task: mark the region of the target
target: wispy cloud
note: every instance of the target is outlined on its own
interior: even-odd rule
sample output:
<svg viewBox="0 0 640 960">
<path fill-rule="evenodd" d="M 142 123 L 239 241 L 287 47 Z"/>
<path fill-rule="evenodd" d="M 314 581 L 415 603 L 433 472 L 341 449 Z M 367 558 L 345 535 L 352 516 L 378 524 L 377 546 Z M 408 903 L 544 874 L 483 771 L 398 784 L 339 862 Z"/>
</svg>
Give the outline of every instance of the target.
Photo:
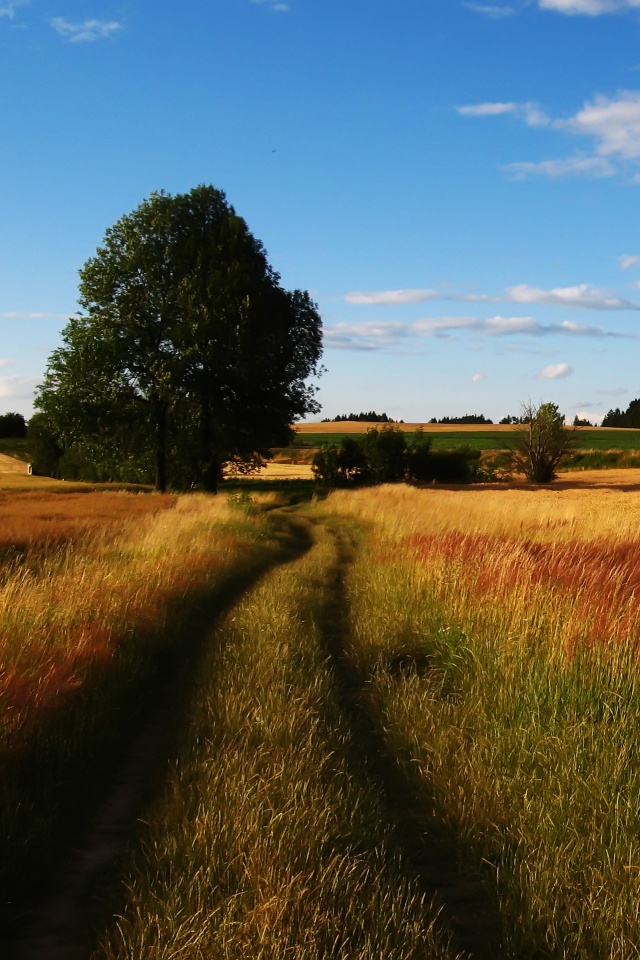
<svg viewBox="0 0 640 960">
<path fill-rule="evenodd" d="M 618 13 L 640 9 L 640 0 L 538 0 L 539 9 L 555 11 L 567 15 L 579 15 L 596 16 L 604 14 Z"/>
<path fill-rule="evenodd" d="M 439 291 L 426 289 L 402 289 L 373 292 L 351 292 L 345 295 L 344 299 L 347 303 L 369 305 L 388 305 L 413 304 L 442 297 Z"/>
<path fill-rule="evenodd" d="M 503 302 L 537 304 L 593 310 L 640 310 L 640 304 L 613 296 L 606 292 L 587 284 L 543 290 L 526 284 L 521 284 L 506 289 L 501 295 L 490 295 L 479 293 L 460 293 L 423 288 L 366 292 L 351 292 L 342 297 L 347 303 L 357 305 L 396 306 L 406 304 L 413 304 L 440 299 L 448 301 L 468 303 L 498 303 Z"/>
<path fill-rule="evenodd" d="M 490 19 L 498 20 L 510 17 L 519 12 L 518 9 L 510 5 L 484 4 L 469 2 L 462 4 L 467 8 Z"/>
<path fill-rule="evenodd" d="M 9 19 L 14 19 L 15 15 L 17 9 L 30 3 L 30 0 L 9 0 L 9 2 L 0 3 L 0 17 L 5 17 Z"/>
<path fill-rule="evenodd" d="M 496 316 L 485 320 L 469 316 L 426 318 L 405 322 L 395 320 L 391 321 L 354 323 L 341 322 L 325 327 L 325 343 L 328 348 L 370 351 L 394 347 L 407 340 L 438 339 L 450 339 L 458 334 L 467 332 L 481 337 L 498 338 L 526 335 L 532 337 L 543 337 L 553 335 L 593 338 L 627 337 L 628 335 L 604 330 L 603 328 L 566 321 L 556 324 L 542 324 L 531 316 L 509 317 Z"/>
<path fill-rule="evenodd" d="M 107 38 L 122 29 L 122 23 L 115 21 L 105 21 L 94 19 L 86 19 L 81 23 L 72 23 L 61 17 L 55 17 L 50 22 L 52 28 L 61 36 L 70 42 L 92 42 Z"/>
<path fill-rule="evenodd" d="M 592 140 L 592 150 L 580 151 L 569 156 L 534 162 L 526 161 L 507 165 L 502 169 L 520 179 L 536 174 L 552 178 L 571 176 L 594 178 L 609 177 L 617 173 L 630 172 L 635 181 L 640 182 L 640 91 L 628 90 L 611 97 L 599 95 L 585 104 L 571 117 L 551 119 L 537 104 L 497 103 L 484 103 L 456 108 L 461 116 L 489 117 L 510 114 L 532 127 L 541 126 L 576 137 Z M 640 10 L 640 0 L 636 4 Z"/>
<path fill-rule="evenodd" d="M 640 267 L 640 256 L 632 255 L 621 255 L 618 259 L 621 269 L 625 270 L 631 267 Z"/>
<path fill-rule="evenodd" d="M 482 117 L 487 117 L 511 114 L 522 120 L 528 125 L 534 127 L 549 125 L 551 121 L 545 112 L 541 109 L 540 105 L 534 102 L 527 102 L 521 103 L 508 101 L 504 102 L 493 102 L 489 101 L 476 104 L 457 106 L 457 111 L 461 116 Z"/>
<path fill-rule="evenodd" d="M 487 379 L 487 375 L 483 373 L 476 373 L 471 376 L 470 381 L 473 385 Z"/>
<path fill-rule="evenodd" d="M 537 374 L 537 377 L 541 379 L 560 379 L 569 376 L 573 373 L 573 369 L 566 363 L 560 363 L 558 364 L 552 364 L 545 367 Z"/>
<path fill-rule="evenodd" d="M 600 395 L 607 396 L 620 396 L 624 395 L 628 393 L 628 388 L 622 387 L 608 389 L 604 388 L 596 389 L 596 393 Z"/>
<path fill-rule="evenodd" d="M 640 310 L 640 305 L 628 300 L 612 297 L 603 291 L 585 284 L 569 287 L 543 290 L 523 284 L 507 289 L 507 300 L 518 303 L 536 303 L 566 307 L 601 310 Z"/>
<path fill-rule="evenodd" d="M 11 376 L 9 377 L 0 377 L 0 399 L 21 399 L 32 398 L 38 383 L 38 378 L 32 377 L 27 377 Z"/>
<path fill-rule="evenodd" d="M 290 12 L 290 6 L 280 0 L 251 0 L 252 3 L 263 5 L 266 5 L 273 10 L 277 12 Z"/>
<path fill-rule="evenodd" d="M 542 176 L 551 179 L 557 179 L 567 177 L 577 177 L 589 179 L 601 179 L 615 175 L 616 169 L 608 160 L 598 157 L 574 156 L 567 158 L 534 162 L 517 162 L 502 166 L 502 170 L 516 179 L 523 180 L 533 176 Z"/>
<path fill-rule="evenodd" d="M 13 359 L 4 358 L 0 358 L 0 368 L 4 368 L 15 365 L 15 360 Z"/>
</svg>

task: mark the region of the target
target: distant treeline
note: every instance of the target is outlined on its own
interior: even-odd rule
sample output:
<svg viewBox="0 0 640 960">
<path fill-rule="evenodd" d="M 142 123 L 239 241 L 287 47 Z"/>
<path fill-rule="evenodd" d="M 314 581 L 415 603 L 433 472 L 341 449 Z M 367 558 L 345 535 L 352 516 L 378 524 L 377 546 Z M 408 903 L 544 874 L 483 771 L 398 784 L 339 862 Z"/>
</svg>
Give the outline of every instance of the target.
<svg viewBox="0 0 640 960">
<path fill-rule="evenodd" d="M 633 399 L 630 403 L 625 412 L 617 408 L 611 410 L 607 413 L 602 422 L 602 427 L 613 427 L 640 428 L 640 399 Z"/>
<path fill-rule="evenodd" d="M 385 413 L 379 414 L 373 411 L 361 412 L 357 414 L 351 413 L 337 416 L 334 418 L 325 418 L 320 422 L 355 422 L 390 423 L 396 422 Z M 405 422 L 401 420 L 400 422 Z"/>
<path fill-rule="evenodd" d="M 469 414 L 459 417 L 444 417 L 440 419 L 432 418 L 429 422 L 433 424 L 486 424 L 490 425 L 493 424 L 493 420 L 486 418 L 484 415 Z"/>
</svg>

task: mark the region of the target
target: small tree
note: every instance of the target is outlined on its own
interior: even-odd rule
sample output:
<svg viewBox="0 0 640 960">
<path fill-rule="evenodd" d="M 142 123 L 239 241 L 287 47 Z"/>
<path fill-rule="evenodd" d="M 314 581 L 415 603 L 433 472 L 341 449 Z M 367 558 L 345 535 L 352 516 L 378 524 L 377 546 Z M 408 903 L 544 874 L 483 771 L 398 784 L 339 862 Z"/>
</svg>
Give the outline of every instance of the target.
<svg viewBox="0 0 640 960">
<path fill-rule="evenodd" d="M 335 444 L 329 444 L 317 451 L 313 459 L 312 469 L 315 477 L 319 482 L 329 486 L 341 486 L 360 483 L 369 478 L 369 471 L 363 447 L 358 441 L 350 437 L 346 437 L 339 446 Z"/>
<path fill-rule="evenodd" d="M 373 480 L 378 483 L 388 483 L 404 479 L 406 471 L 406 442 L 405 435 L 398 426 L 386 423 L 379 428 L 375 427 L 368 429 L 362 441 L 365 457 Z"/>
<path fill-rule="evenodd" d="M 528 480 L 534 483 L 549 483 L 556 477 L 556 469 L 573 446 L 573 436 L 565 425 L 564 416 L 560 413 L 556 404 L 550 403 L 533 404 L 530 400 L 522 409 L 521 424 L 515 434 L 514 444 L 511 450 L 511 467 L 517 471 L 524 474 Z"/>
</svg>

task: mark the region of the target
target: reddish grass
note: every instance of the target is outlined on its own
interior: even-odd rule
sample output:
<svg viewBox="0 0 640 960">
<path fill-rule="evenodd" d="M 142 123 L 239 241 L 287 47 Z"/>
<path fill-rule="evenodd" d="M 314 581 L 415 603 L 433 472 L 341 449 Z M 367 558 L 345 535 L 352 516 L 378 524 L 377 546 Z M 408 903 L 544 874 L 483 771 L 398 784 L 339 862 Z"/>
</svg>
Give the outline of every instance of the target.
<svg viewBox="0 0 640 960">
<path fill-rule="evenodd" d="M 547 593 L 577 598 L 574 609 L 575 623 L 588 624 L 585 641 L 619 640 L 629 636 L 640 615 L 640 542 L 634 541 L 613 543 L 609 541 L 582 541 L 546 542 L 494 536 L 487 534 L 466 534 L 455 531 L 442 536 L 432 535 L 412 535 L 402 541 L 402 551 L 411 553 L 419 562 L 427 563 L 440 560 L 456 565 L 456 577 L 472 589 L 477 595 L 502 600 L 519 587 L 531 588 L 540 587 Z"/>
<path fill-rule="evenodd" d="M 57 493 L 37 493 L 0 491 L 0 556 L 14 555 L 33 550 L 45 550 L 69 541 L 81 538 L 88 533 L 109 527 L 114 528 L 114 533 L 126 520 L 172 507 L 176 498 L 168 495 L 134 494 L 119 492 Z"/>
</svg>

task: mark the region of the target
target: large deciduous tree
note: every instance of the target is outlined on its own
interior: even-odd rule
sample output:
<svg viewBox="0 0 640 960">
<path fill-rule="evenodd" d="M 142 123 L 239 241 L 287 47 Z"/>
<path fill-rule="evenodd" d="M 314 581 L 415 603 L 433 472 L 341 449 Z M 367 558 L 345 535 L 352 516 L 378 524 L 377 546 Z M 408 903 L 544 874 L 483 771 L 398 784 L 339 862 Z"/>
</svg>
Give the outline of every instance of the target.
<svg viewBox="0 0 640 960">
<path fill-rule="evenodd" d="M 214 490 L 225 462 L 248 463 L 289 438 L 291 422 L 319 409 L 307 378 L 317 374 L 322 345 L 321 321 L 316 306 L 305 291 L 285 291 L 267 260 L 264 249 L 220 191 L 211 186 L 200 186 L 186 194 L 154 193 L 106 232 L 103 244 L 80 271 L 80 304 L 84 311 L 70 320 L 62 335 L 63 345 L 52 354 L 36 403 L 65 442 L 103 451 L 136 448 L 139 459 L 154 459 L 156 487 L 163 490 L 169 480 L 183 484 L 195 482 Z"/>
</svg>

